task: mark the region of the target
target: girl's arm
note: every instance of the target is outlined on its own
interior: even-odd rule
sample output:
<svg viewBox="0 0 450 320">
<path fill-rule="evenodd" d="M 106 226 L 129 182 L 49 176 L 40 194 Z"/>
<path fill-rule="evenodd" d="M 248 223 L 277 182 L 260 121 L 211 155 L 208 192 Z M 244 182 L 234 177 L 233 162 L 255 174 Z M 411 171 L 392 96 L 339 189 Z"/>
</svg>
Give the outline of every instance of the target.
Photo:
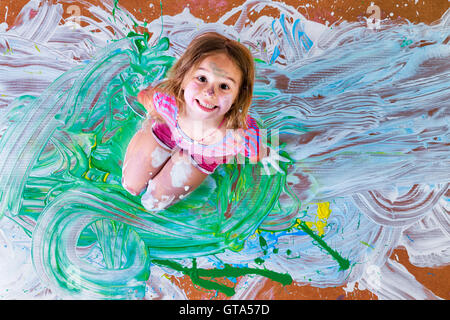
<svg viewBox="0 0 450 320">
<path fill-rule="evenodd" d="M 147 112 L 149 117 L 155 120 L 163 122 L 165 121 L 163 119 L 156 110 L 153 101 L 154 89 L 150 87 L 147 88 L 140 91 L 137 97 L 138 101 L 139 102 L 143 105 Z"/>
</svg>

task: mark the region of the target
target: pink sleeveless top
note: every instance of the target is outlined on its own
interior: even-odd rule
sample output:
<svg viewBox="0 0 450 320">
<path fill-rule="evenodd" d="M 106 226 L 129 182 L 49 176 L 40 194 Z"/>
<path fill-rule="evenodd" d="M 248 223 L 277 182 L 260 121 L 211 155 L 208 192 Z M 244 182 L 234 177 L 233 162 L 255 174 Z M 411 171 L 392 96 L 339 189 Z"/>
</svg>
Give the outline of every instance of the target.
<svg viewBox="0 0 450 320">
<path fill-rule="evenodd" d="M 223 140 L 210 145 L 205 145 L 193 140 L 186 135 L 178 125 L 177 120 L 178 109 L 175 97 L 159 92 L 155 92 L 153 96 L 153 100 L 156 111 L 161 115 L 170 129 L 174 140 L 180 148 L 186 150 L 192 154 L 199 154 L 205 157 L 224 157 L 235 156 L 240 154 L 257 162 L 260 149 L 260 131 L 255 119 L 247 115 L 247 121 L 248 129 L 232 130 L 226 130 L 226 134 Z"/>
</svg>

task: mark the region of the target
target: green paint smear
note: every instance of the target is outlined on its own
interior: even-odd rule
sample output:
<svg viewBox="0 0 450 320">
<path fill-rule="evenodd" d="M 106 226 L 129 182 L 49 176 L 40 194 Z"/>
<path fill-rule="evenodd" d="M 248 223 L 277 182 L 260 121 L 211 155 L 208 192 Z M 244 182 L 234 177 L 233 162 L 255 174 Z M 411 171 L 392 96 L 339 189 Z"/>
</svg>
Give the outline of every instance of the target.
<svg viewBox="0 0 450 320">
<path fill-rule="evenodd" d="M 18 143 L 23 148 L 16 155 L 33 153 L 35 160 L 28 176 L 20 185 L 11 186 L 4 195 L 4 208 L 25 221 L 37 221 L 37 227 L 24 225 L 27 233 L 32 234 L 37 248 L 33 255 L 51 281 L 74 297 L 88 293 L 94 298 L 130 298 L 138 291 L 138 297 L 145 295 L 145 282 L 149 276 L 149 264 L 152 259 L 184 259 L 220 253 L 228 250 L 241 251 L 247 239 L 265 222 L 271 223 L 280 216 L 288 216 L 299 202 L 295 194 L 287 188 L 286 174 L 263 175 L 261 163 L 229 164 L 220 165 L 201 185 L 181 201 L 161 212 L 147 212 L 141 204 L 140 198 L 129 194 L 121 185 L 122 164 L 128 143 L 139 128 L 145 116 L 145 108 L 135 99 L 140 89 L 162 79 L 176 60 L 167 53 L 170 45 L 168 37 L 162 37 L 153 47 L 148 45 L 149 33 L 130 32 L 126 38 L 114 41 L 86 63 L 68 71 L 55 81 L 41 96 L 49 99 L 23 96 L 15 100 L 16 107 L 6 116 L 15 125 L 8 127 L 15 133 L 0 143 L 17 143 L 11 139 L 32 133 L 33 141 Z M 99 271 L 85 270 L 83 265 L 74 265 L 70 258 L 70 246 L 99 246 L 105 266 L 99 266 Z M 276 273 L 245 268 L 239 271 L 226 267 L 228 274 L 242 275 L 250 273 L 277 278 Z M 256 85 L 255 89 L 260 99 L 269 98 L 278 94 L 277 88 L 267 88 Z M 279 205 L 279 199 L 285 193 L 291 200 L 292 208 Z M 205 287 L 217 285 L 197 277 L 193 279 Z M 285 173 L 292 161 L 278 163 Z M 10 160 L 18 165 L 10 171 L 20 170 L 20 160 Z M 55 122 L 54 127 L 44 132 L 41 128 Z M 124 269 L 128 270 L 121 279 L 115 274 Z M 290 158 L 286 151 L 280 150 L 283 157 Z M 261 238 L 261 245 L 266 246 L 265 240 Z M 199 277 L 205 272 L 199 270 Z"/>
<path fill-rule="evenodd" d="M 301 221 L 299 225 L 300 228 L 317 242 L 318 246 L 319 245 L 331 255 L 338 263 L 340 267 L 339 270 L 341 271 L 346 270 L 350 267 L 350 263 L 348 259 L 343 258 L 338 252 L 334 250 L 330 247 L 328 245 L 320 236 L 315 233 L 307 226 L 305 221 Z"/>
<path fill-rule="evenodd" d="M 374 249 L 374 247 L 366 242 L 362 241 L 360 241 L 360 243 L 372 249 Z"/>
<path fill-rule="evenodd" d="M 216 290 L 223 293 L 228 296 L 233 296 L 235 292 L 234 288 L 212 281 L 200 278 L 203 277 L 216 278 L 231 277 L 235 278 L 247 275 L 260 275 L 282 284 L 283 285 L 290 285 L 293 281 L 292 277 L 288 274 L 284 274 L 269 270 L 244 267 L 235 267 L 225 264 L 223 269 L 198 269 L 196 261 L 194 258 L 192 268 L 183 267 L 181 264 L 170 260 L 152 260 L 152 263 L 159 265 L 168 267 L 189 276 L 194 284 L 198 285 L 208 290 Z"/>
</svg>

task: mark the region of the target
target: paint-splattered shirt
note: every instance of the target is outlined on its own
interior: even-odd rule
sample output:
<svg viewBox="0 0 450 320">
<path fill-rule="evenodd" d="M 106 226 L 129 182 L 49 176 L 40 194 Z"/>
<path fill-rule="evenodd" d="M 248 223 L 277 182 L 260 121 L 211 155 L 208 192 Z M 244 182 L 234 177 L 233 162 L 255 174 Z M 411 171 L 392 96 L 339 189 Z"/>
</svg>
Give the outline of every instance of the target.
<svg viewBox="0 0 450 320">
<path fill-rule="evenodd" d="M 200 154 L 206 157 L 227 157 L 231 156 L 242 155 L 248 158 L 254 163 L 259 160 L 260 145 L 261 143 L 260 130 L 255 119 L 251 116 L 247 116 L 248 129 L 230 130 L 226 130 L 226 134 L 223 140 L 213 144 L 207 145 L 199 143 L 191 139 L 182 131 L 177 122 L 178 109 L 175 97 L 159 92 L 155 92 L 153 96 L 153 100 L 156 111 L 161 115 L 172 132 L 173 138 L 179 147 L 190 152 L 192 154 Z"/>
</svg>

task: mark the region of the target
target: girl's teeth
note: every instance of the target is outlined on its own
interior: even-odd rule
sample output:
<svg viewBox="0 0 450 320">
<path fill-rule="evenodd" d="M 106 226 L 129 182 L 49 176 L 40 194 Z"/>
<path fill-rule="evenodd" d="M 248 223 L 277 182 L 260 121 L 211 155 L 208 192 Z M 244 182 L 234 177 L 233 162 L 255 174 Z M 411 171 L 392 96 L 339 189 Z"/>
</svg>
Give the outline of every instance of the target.
<svg viewBox="0 0 450 320">
<path fill-rule="evenodd" d="M 204 104 L 199 101 L 200 105 L 209 109 L 212 109 L 216 106 L 212 105 Z"/>
</svg>

